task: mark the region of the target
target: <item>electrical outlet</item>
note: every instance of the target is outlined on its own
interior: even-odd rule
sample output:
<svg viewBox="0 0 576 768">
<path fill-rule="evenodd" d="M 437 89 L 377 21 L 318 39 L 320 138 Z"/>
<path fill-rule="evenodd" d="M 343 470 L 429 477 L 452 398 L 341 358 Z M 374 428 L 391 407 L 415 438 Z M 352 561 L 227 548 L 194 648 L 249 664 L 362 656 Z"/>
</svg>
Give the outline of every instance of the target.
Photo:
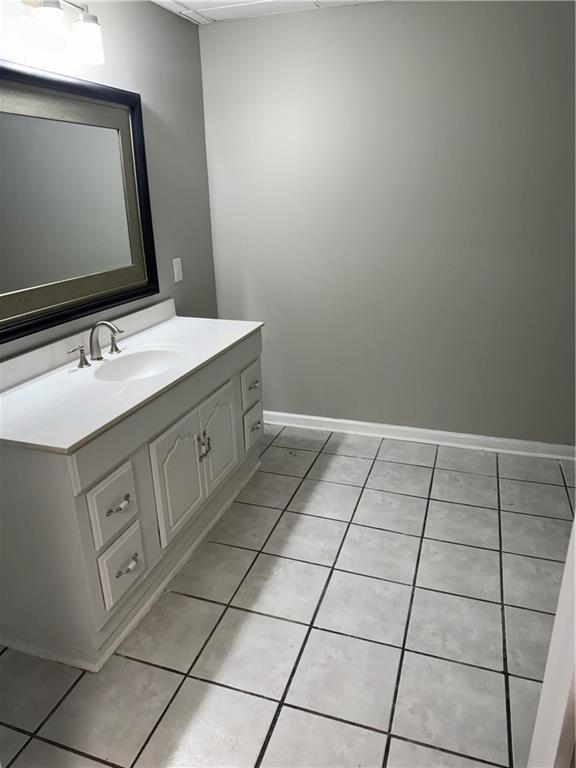
<svg viewBox="0 0 576 768">
<path fill-rule="evenodd" d="M 174 281 L 179 282 L 183 280 L 182 263 L 181 258 L 177 258 L 173 260 Z"/>
</svg>

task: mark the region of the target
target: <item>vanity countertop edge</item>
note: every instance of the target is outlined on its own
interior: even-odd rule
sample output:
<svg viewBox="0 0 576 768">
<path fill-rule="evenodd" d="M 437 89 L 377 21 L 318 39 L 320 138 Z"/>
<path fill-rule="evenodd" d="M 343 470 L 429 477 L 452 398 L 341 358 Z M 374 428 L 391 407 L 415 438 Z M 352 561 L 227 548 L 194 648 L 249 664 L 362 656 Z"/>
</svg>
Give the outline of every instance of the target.
<svg viewBox="0 0 576 768">
<path fill-rule="evenodd" d="M 182 362 L 167 371 L 138 380 L 126 382 L 98 381 L 94 374 L 111 360 L 105 354 L 102 362 L 93 362 L 91 368 L 79 369 L 75 360 L 34 377 L 0 393 L 0 444 L 67 455 L 72 454 L 91 440 L 216 359 L 241 342 L 261 330 L 263 322 L 184 317 L 174 315 L 118 341 L 122 350 L 128 354 L 158 348 L 176 349 Z M 139 313 L 145 326 L 146 312 Z"/>
</svg>

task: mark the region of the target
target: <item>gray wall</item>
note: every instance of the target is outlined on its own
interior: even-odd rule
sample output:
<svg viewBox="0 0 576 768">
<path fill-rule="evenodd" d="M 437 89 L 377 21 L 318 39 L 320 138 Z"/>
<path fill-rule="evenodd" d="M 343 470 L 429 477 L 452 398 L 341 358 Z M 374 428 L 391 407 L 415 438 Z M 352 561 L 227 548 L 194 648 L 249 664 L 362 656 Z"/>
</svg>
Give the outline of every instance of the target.
<svg viewBox="0 0 576 768">
<path fill-rule="evenodd" d="M 264 364 L 267 409 L 563 443 L 573 442 L 574 405 L 573 270 L 573 4 L 548 2 L 426 3 L 403 2 L 324 10 L 202 27 L 200 32 L 214 249 L 220 316 L 266 320 Z"/>
<path fill-rule="evenodd" d="M 144 124 L 153 223 L 160 281 L 160 295 L 130 303 L 5 344 L 0 347 L 0 357 L 7 357 L 87 327 L 98 318 L 118 316 L 171 296 L 176 299 L 177 310 L 182 314 L 213 317 L 217 314 L 212 253 L 206 165 L 198 31 L 196 26 L 149 2 L 106 2 L 89 4 L 98 15 L 103 29 L 106 63 L 103 67 L 59 68 L 65 74 L 139 92 L 143 101 Z M 177 284 L 173 283 L 172 260 L 177 257 L 183 260 L 184 281 Z"/>
</svg>

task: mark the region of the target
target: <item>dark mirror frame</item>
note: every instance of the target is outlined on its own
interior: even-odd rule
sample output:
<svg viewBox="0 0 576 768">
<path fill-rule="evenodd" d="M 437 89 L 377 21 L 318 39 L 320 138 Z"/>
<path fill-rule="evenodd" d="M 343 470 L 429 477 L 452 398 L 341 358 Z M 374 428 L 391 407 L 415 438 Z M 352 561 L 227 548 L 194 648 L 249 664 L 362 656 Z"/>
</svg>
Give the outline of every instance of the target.
<svg viewBox="0 0 576 768">
<path fill-rule="evenodd" d="M 141 97 L 136 93 L 21 66 L 0 59 L 0 80 L 20 86 L 28 86 L 98 104 L 120 105 L 128 110 L 131 124 L 133 163 L 137 196 L 142 249 L 146 274 L 145 282 L 106 294 L 88 296 L 74 304 L 45 308 L 31 316 L 18 317 L 0 324 L 0 344 L 18 338 L 106 309 L 158 293 L 159 286 L 151 214 L 142 114 Z"/>
</svg>

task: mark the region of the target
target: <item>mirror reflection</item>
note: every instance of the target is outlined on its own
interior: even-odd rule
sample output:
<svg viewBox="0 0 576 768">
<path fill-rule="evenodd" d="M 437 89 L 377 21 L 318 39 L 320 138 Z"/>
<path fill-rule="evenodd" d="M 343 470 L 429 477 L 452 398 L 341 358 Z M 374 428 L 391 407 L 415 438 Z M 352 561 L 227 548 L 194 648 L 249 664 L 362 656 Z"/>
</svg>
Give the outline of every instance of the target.
<svg viewBox="0 0 576 768">
<path fill-rule="evenodd" d="M 0 112 L 0 166 L 3 180 L 0 186 L 0 295 L 121 268 L 132 265 L 119 134 L 117 129 Z"/>
</svg>

